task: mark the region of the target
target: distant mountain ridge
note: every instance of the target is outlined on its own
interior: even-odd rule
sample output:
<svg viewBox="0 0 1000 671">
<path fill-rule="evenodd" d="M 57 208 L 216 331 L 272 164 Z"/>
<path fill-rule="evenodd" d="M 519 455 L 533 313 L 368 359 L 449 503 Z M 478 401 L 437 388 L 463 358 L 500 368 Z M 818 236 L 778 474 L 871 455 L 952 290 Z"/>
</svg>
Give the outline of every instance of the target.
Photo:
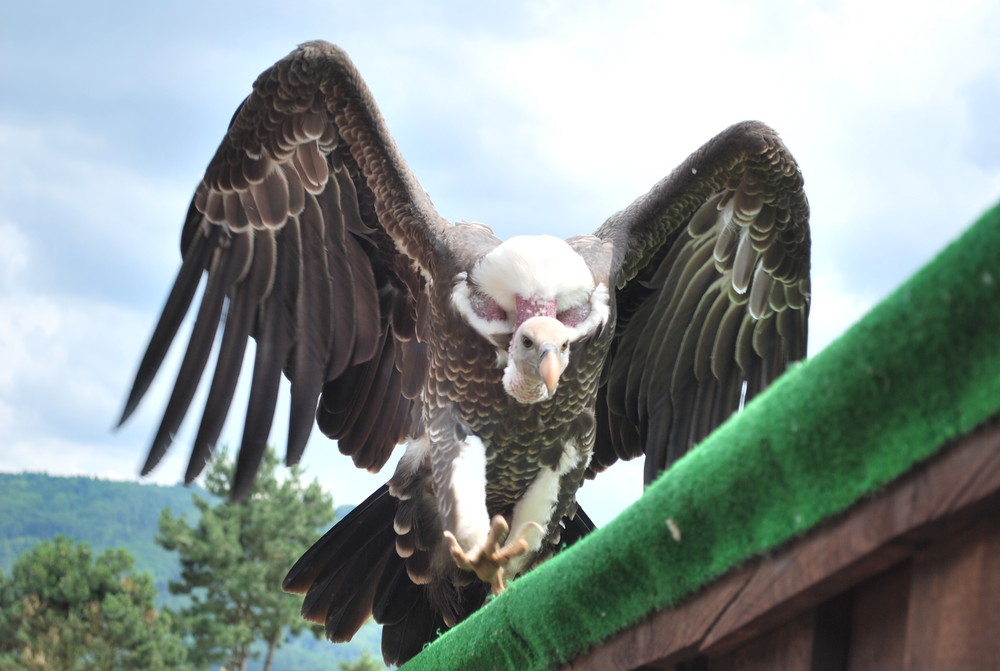
<svg viewBox="0 0 1000 671">
<path fill-rule="evenodd" d="M 151 573 L 158 582 L 157 587 L 165 592 L 166 584 L 158 581 L 175 578 L 178 574 L 176 557 L 155 544 L 161 510 L 168 508 L 177 515 L 186 514 L 190 520 L 199 513 L 192 503 L 192 494 L 211 497 L 199 487 L 171 486 L 104 480 L 88 477 L 58 477 L 40 473 L 0 474 L 0 570 L 9 571 L 18 557 L 39 542 L 60 535 L 88 542 L 97 553 L 111 547 L 122 547 L 136 560 L 136 571 Z"/>
<path fill-rule="evenodd" d="M 197 519 L 198 511 L 191 500 L 194 494 L 211 499 L 211 495 L 197 486 L 169 486 L 105 480 L 89 477 L 61 477 L 38 473 L 0 473 L 0 571 L 8 573 L 19 556 L 39 542 L 61 535 L 89 543 L 97 555 L 106 548 L 122 547 L 135 559 L 134 571 L 151 574 L 159 592 L 158 604 L 169 604 L 175 600 L 167 592 L 167 583 L 180 577 L 177 556 L 154 543 L 162 510 L 168 508 L 176 515 L 187 515 L 189 522 Z M 355 660 L 365 649 L 379 659 L 379 628 L 371 622 L 361 630 L 353 643 L 335 645 L 306 636 L 295 638 L 277 652 L 274 669 L 338 669 L 337 662 Z M 337 506 L 337 520 L 354 507 Z M 250 669 L 258 669 L 260 664 L 251 662 Z"/>
</svg>

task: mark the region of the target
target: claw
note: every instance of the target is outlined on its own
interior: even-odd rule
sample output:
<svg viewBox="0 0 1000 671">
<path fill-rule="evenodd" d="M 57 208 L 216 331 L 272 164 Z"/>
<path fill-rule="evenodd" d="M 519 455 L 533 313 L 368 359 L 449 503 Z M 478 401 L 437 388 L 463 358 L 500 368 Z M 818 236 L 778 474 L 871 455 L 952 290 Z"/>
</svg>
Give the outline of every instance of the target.
<svg viewBox="0 0 1000 671">
<path fill-rule="evenodd" d="M 535 528 L 544 533 L 541 525 L 533 522 L 525 525 L 520 529 L 516 539 L 509 543 L 504 544 L 509 534 L 509 525 L 502 516 L 497 515 L 492 520 L 486 540 L 480 548 L 467 552 L 463 549 L 455 536 L 449 530 L 443 533 L 449 544 L 451 554 L 456 564 L 460 569 L 473 571 L 482 581 L 490 584 L 493 594 L 498 594 L 505 589 L 504 568 L 510 560 L 527 552 L 530 546 L 527 540 L 524 536 L 528 529 Z"/>
</svg>

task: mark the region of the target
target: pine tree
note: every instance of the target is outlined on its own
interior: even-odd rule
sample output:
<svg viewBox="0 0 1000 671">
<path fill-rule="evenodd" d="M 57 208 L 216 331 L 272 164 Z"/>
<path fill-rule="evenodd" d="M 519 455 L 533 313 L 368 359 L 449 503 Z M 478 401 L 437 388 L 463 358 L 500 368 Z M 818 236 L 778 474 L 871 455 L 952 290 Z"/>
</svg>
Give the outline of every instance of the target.
<svg viewBox="0 0 1000 671">
<path fill-rule="evenodd" d="M 13 567 L 10 576 L 0 575 L 0 668 L 4 671 L 86 671 L 102 669 L 135 670 L 187 669 L 185 650 L 179 637 L 171 632 L 169 616 L 160 615 L 154 608 L 155 588 L 149 575 L 131 573 L 133 559 L 122 549 L 109 549 L 95 559 L 89 545 L 58 536 L 54 541 L 43 541 L 22 555 Z"/>
<path fill-rule="evenodd" d="M 189 657 L 198 665 L 224 664 L 227 669 L 245 670 L 255 642 L 262 642 L 267 650 L 264 669 L 269 671 L 274 652 L 284 643 L 289 633 L 298 634 L 310 626 L 300 615 L 301 598 L 281 591 L 282 579 L 295 560 L 316 540 L 318 530 L 331 524 L 335 515 L 331 498 L 315 483 L 303 485 L 299 468 L 289 469 L 287 479 L 279 480 L 276 474 L 277 458 L 270 448 L 264 457 L 252 492 L 240 503 L 225 503 L 235 465 L 226 453 L 216 456 L 203 484 L 207 492 L 218 498 L 214 503 L 195 494 L 194 502 L 201 514 L 197 525 L 189 525 L 184 516 L 176 517 L 167 509 L 162 512 L 158 541 L 165 549 L 179 552 L 182 578 L 168 587 L 173 594 L 189 595 L 190 604 L 175 615 L 190 638 Z M 313 633 L 319 635 L 322 629 L 312 626 Z"/>
</svg>

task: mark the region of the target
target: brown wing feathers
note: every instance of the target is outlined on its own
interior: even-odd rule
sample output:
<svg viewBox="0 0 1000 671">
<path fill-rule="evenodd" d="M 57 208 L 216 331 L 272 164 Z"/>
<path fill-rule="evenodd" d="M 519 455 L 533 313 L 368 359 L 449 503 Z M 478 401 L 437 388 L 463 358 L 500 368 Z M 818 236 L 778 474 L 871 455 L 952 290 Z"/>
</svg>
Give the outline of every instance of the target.
<svg viewBox="0 0 1000 671">
<path fill-rule="evenodd" d="M 326 379 L 335 379 L 343 374 L 353 357 L 356 337 L 355 300 L 355 284 L 349 260 L 343 252 L 347 243 L 348 234 L 345 229 L 343 210 L 339 205 L 341 201 L 341 192 L 337 181 L 331 180 L 327 188 L 331 196 L 319 199 L 310 194 L 309 198 L 319 208 L 319 213 L 326 225 L 325 232 L 327 243 L 327 266 L 332 286 L 338 299 L 331 304 L 331 319 L 333 331 L 333 342 L 341 345 L 330 349 L 326 370 Z"/>
<path fill-rule="evenodd" d="M 292 387 L 286 462 L 298 463 L 304 449 L 314 421 L 317 399 L 326 380 L 325 374 L 331 349 L 335 342 L 333 338 L 332 306 L 334 302 L 334 293 L 327 261 L 325 223 L 312 194 L 308 194 L 307 207 L 299 218 L 301 264 L 298 269 L 298 289 L 295 310 L 297 336 L 289 376 L 295 383 Z"/>
<path fill-rule="evenodd" d="M 341 418 L 342 448 L 370 469 L 380 467 L 409 425 L 412 402 L 422 382 L 423 366 L 400 374 L 404 348 L 412 361 L 420 354 L 419 343 L 403 347 L 392 331 L 400 327 L 402 340 L 412 340 L 417 316 L 415 292 L 423 291 L 417 266 L 425 269 L 440 262 L 431 255 L 446 249 L 436 237 L 446 227 L 399 156 L 365 87 L 344 54 L 331 45 L 309 42 L 257 78 L 253 93 L 241 104 L 193 199 L 182 237 L 184 261 L 127 400 L 122 421 L 132 413 L 154 377 L 194 297 L 202 272 L 207 271 L 207 282 L 178 378 L 143 471 L 148 472 L 163 456 L 188 409 L 221 324 L 223 328 L 219 356 L 186 476 L 188 482 L 199 474 L 219 436 L 232 399 L 250 334 L 257 340 L 248 410 L 233 489 L 236 499 L 247 491 L 260 462 L 272 421 L 282 371 L 292 380 L 287 460 L 296 463 L 309 437 L 320 394 L 331 393 L 330 407 L 342 405 L 337 397 L 353 392 L 349 415 Z M 352 384 L 363 380 L 363 394 Z M 401 257 L 400 248 L 416 256 Z"/>
<path fill-rule="evenodd" d="M 357 467 L 378 471 L 389 457 L 392 449 L 403 437 L 409 425 L 410 400 L 402 404 L 400 390 L 401 376 L 395 365 L 395 343 L 393 338 L 386 335 L 381 340 L 382 349 L 379 355 L 367 362 L 353 366 L 339 379 L 328 382 L 324 390 L 317 418 L 320 428 L 328 437 L 337 439 L 342 453 L 352 456 Z"/>
<path fill-rule="evenodd" d="M 231 493 L 232 499 L 239 500 L 248 490 L 264 453 L 276 406 L 282 368 L 288 357 L 295 338 L 294 327 L 295 296 L 297 291 L 299 254 L 298 229 L 290 224 L 278 232 L 276 238 L 275 277 L 271 290 L 258 312 L 258 329 L 256 335 L 256 349 L 246 417 Z M 220 358 L 233 356 L 232 352 L 219 352 Z"/>
<path fill-rule="evenodd" d="M 272 280 L 274 262 L 275 244 L 273 235 L 257 235 L 250 239 L 254 241 L 254 256 L 248 278 L 237 286 L 229 301 L 220 348 L 227 355 L 217 357 L 217 363 L 199 429 L 194 442 L 185 480 L 190 483 L 196 478 L 210 458 L 212 446 L 217 442 L 234 395 L 246 348 L 248 336 L 252 333 L 258 305 L 265 295 Z"/>
<path fill-rule="evenodd" d="M 643 197 L 604 224 L 597 235 L 614 241 L 619 251 L 617 308 L 619 316 L 617 341 L 609 358 L 603 404 L 598 413 L 600 428 L 594 461 L 597 470 L 619 457 L 634 455 L 640 444 L 647 457 L 646 472 L 648 482 L 779 375 L 789 363 L 805 355 L 809 259 L 808 210 L 797 166 L 774 132 L 755 122 L 736 125 L 713 139 Z"/>
<path fill-rule="evenodd" d="M 243 273 L 251 257 L 251 245 L 243 236 L 228 241 L 228 245 L 215 249 L 208 271 L 209 277 L 185 354 L 172 393 L 143 470 L 144 474 L 149 472 L 167 450 L 192 400 L 212 347 L 220 319 L 227 290 Z"/>
<path fill-rule="evenodd" d="M 193 237 L 194 241 L 184 259 L 149 343 L 141 361 L 119 422 L 119 427 L 132 414 L 147 391 L 161 365 L 182 321 L 188 310 L 199 285 L 201 277 L 212 254 L 218 233 L 217 229 L 211 229 L 207 235 Z"/>
</svg>

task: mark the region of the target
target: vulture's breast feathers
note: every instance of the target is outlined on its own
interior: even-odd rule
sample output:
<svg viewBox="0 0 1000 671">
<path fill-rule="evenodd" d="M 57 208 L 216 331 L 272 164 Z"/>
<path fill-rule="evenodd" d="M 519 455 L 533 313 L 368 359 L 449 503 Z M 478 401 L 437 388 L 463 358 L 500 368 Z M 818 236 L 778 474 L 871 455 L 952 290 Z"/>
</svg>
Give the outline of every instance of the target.
<svg viewBox="0 0 1000 671">
<path fill-rule="evenodd" d="M 451 299 L 459 314 L 471 327 L 496 347 L 498 365 L 504 369 L 503 384 L 507 393 L 520 403 L 534 403 L 548 399 L 554 394 L 560 377 L 569 364 L 573 344 L 600 329 L 608 321 L 610 300 L 607 285 L 597 281 L 584 259 L 567 243 L 553 236 L 513 236 L 477 261 L 471 271 L 456 276 Z"/>
</svg>

